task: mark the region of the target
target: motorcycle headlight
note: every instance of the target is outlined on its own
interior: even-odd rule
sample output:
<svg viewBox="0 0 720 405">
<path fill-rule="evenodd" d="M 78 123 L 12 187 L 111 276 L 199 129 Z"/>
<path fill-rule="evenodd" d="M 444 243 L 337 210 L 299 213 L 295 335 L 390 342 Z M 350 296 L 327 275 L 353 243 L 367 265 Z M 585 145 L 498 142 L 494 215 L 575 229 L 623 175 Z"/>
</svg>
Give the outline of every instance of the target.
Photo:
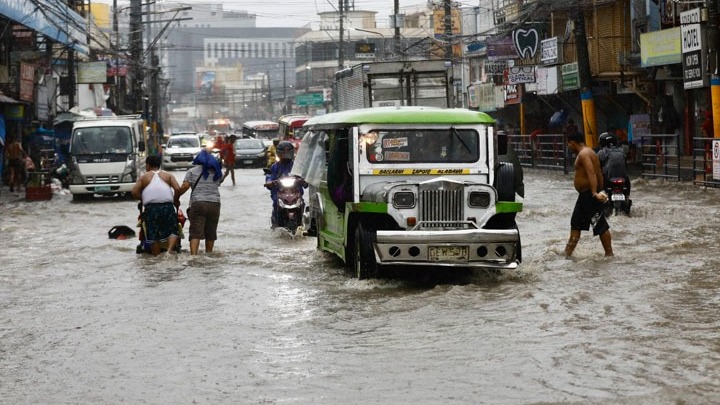
<svg viewBox="0 0 720 405">
<path fill-rule="evenodd" d="M 485 208 L 489 207 L 491 199 L 489 192 L 480 191 L 470 192 L 469 203 L 470 206 L 476 208 Z"/>
<path fill-rule="evenodd" d="M 407 209 L 414 208 L 415 204 L 415 194 L 412 192 L 398 192 L 393 195 L 392 203 L 394 207 L 398 209 Z"/>
<path fill-rule="evenodd" d="M 282 187 L 284 187 L 289 188 L 294 186 L 296 180 L 293 178 L 282 178 L 284 179 L 280 179 L 279 181 Z"/>
</svg>

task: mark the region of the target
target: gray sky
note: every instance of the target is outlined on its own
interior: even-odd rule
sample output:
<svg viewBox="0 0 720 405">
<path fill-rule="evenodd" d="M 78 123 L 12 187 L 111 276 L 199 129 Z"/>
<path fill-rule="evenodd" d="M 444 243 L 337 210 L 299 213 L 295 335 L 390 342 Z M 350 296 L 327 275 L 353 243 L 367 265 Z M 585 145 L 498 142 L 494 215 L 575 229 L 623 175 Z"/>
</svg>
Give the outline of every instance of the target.
<svg viewBox="0 0 720 405">
<path fill-rule="evenodd" d="M 244 10 L 257 15 L 257 27 L 301 27 L 311 23 L 319 22 L 318 12 L 334 11 L 338 6 L 340 0 L 203 0 L 171 0 L 191 5 L 195 3 L 222 3 L 225 10 Z M 390 0 L 355 0 L 355 9 L 377 11 L 376 19 L 379 27 L 388 27 L 388 17 L 392 12 L 394 1 Z M 400 0 L 400 5 L 425 4 L 425 0 Z"/>
</svg>

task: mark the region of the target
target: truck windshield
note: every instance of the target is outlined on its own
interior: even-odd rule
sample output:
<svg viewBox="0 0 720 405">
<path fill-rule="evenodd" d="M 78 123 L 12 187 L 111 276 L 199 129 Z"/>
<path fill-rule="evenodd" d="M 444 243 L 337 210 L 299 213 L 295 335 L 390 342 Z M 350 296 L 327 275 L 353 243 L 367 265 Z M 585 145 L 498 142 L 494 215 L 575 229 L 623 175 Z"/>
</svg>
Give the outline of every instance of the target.
<svg viewBox="0 0 720 405">
<path fill-rule="evenodd" d="M 126 154 L 132 152 L 132 143 L 130 131 L 129 127 L 123 127 L 111 126 L 109 127 L 97 127 L 79 128 L 74 131 L 70 150 L 74 155 L 85 154 L 105 154 L 109 153 Z"/>
<path fill-rule="evenodd" d="M 470 163 L 478 161 L 479 156 L 478 134 L 475 130 L 450 128 L 442 130 L 408 130 L 374 131 L 377 136 L 377 140 L 366 148 L 366 157 L 369 162 L 378 164 L 397 163 Z M 366 138 L 375 139 L 374 135 Z"/>
</svg>

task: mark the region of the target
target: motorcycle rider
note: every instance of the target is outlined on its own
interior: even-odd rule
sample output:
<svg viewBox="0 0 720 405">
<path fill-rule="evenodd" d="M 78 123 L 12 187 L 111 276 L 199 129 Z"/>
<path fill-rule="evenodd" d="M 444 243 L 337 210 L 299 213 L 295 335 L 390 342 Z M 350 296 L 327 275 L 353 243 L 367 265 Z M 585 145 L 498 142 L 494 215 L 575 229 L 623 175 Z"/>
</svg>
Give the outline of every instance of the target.
<svg viewBox="0 0 720 405">
<path fill-rule="evenodd" d="M 598 156 L 603 174 L 605 187 L 606 190 L 611 187 L 610 178 L 625 178 L 626 191 L 624 209 L 625 214 L 629 214 L 630 208 L 632 201 L 629 199 L 631 186 L 629 177 L 627 171 L 626 160 L 624 151 L 619 146 L 619 142 L 616 136 L 607 132 L 605 132 L 599 136 L 599 143 L 600 149 Z"/>
<path fill-rule="evenodd" d="M 278 145 L 280 141 L 279 139 L 273 139 L 272 141 L 272 145 L 269 146 L 266 151 L 267 161 L 266 167 L 271 167 L 276 161 L 276 150 Z"/>
<path fill-rule="evenodd" d="M 277 226 L 277 222 L 278 188 L 274 181 L 284 176 L 288 176 L 292 170 L 294 161 L 295 153 L 294 145 L 288 141 L 282 141 L 278 143 L 275 152 L 279 160 L 271 165 L 273 166 L 267 169 L 264 187 L 270 190 L 273 203 L 273 209 L 271 218 L 272 226 L 273 228 Z M 305 182 L 302 187 L 306 187 Z"/>
</svg>

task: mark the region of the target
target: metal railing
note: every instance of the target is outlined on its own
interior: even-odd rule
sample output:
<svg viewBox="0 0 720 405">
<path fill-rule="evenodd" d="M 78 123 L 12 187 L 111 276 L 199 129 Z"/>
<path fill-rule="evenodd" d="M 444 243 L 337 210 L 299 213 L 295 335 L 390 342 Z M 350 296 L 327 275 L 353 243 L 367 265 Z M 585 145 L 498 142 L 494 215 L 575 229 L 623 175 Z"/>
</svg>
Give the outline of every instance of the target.
<svg viewBox="0 0 720 405">
<path fill-rule="evenodd" d="M 638 159 L 642 165 L 642 177 L 671 179 L 679 181 L 682 180 L 681 171 L 680 138 L 679 134 L 653 134 L 640 136 L 638 148 L 639 152 Z"/>
<path fill-rule="evenodd" d="M 513 147 L 522 165 L 525 167 L 537 168 L 549 170 L 559 170 L 566 174 L 568 173 L 568 164 L 570 160 L 565 139 L 563 134 L 543 134 L 533 137 L 530 135 L 508 135 L 508 143 Z"/>
<path fill-rule="evenodd" d="M 717 138 L 694 138 L 693 143 L 692 163 L 693 179 L 693 184 L 708 187 L 720 188 L 720 178 L 716 179 L 713 175 L 713 141 L 720 140 Z"/>
</svg>

